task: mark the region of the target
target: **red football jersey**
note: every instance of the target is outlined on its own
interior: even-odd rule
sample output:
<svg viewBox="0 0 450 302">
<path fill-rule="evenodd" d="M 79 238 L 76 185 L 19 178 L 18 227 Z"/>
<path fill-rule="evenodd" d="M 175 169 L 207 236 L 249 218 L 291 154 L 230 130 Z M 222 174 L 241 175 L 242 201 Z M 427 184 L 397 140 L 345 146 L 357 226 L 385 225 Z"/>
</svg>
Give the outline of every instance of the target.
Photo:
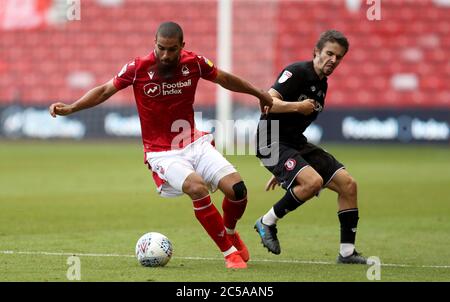
<svg viewBox="0 0 450 302">
<path fill-rule="evenodd" d="M 157 60 L 154 52 L 144 57 L 139 57 L 125 65 L 119 73 L 114 77 L 113 82 L 117 89 L 122 89 L 133 84 L 134 95 L 140 120 L 144 149 L 145 152 L 155 152 L 179 149 L 193 142 L 203 134 L 195 128 L 193 106 L 197 84 L 200 78 L 214 80 L 217 75 L 217 69 L 211 61 L 204 57 L 188 51 L 182 50 L 179 64 L 176 68 L 174 73 L 169 79 L 158 73 Z"/>
</svg>

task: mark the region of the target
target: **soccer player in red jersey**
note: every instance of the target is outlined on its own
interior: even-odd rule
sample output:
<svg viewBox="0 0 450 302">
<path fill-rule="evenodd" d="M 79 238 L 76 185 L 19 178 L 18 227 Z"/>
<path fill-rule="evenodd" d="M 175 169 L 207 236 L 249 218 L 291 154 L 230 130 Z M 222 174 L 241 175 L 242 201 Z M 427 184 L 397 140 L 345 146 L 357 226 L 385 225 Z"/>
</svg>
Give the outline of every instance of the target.
<svg viewBox="0 0 450 302">
<path fill-rule="evenodd" d="M 50 105 L 49 111 L 52 116 L 66 115 L 101 104 L 118 91 L 132 85 L 140 121 L 146 162 L 151 170 L 160 195 L 164 197 L 178 196 L 185 193 L 192 199 L 195 216 L 223 254 L 227 268 L 246 268 L 249 255 L 247 248 L 235 230 L 237 222 L 243 215 L 247 202 L 247 189 L 240 175 L 235 169 L 212 145 L 213 135 L 195 129 L 193 104 L 197 84 L 200 78 L 214 82 L 231 91 L 249 94 L 259 98 L 261 110 L 271 108 L 273 98 L 266 92 L 256 88 L 245 80 L 219 69 L 209 59 L 183 49 L 185 45 L 182 28 L 174 22 L 164 22 L 159 27 L 156 34 L 154 51 L 143 57 L 138 57 L 126 64 L 116 76 L 105 84 L 94 88 L 70 105 L 59 102 Z M 218 188 L 225 194 L 222 206 L 223 218 L 210 199 L 209 191 L 214 192 Z"/>
</svg>

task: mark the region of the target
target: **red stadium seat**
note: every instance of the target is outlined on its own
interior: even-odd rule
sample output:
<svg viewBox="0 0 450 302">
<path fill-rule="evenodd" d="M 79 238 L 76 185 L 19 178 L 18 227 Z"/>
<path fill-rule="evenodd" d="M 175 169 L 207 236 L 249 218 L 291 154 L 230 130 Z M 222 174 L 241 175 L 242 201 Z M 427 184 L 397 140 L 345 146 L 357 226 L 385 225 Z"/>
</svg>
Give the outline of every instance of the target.
<svg viewBox="0 0 450 302">
<path fill-rule="evenodd" d="M 326 29 L 335 28 L 345 33 L 350 41 L 350 51 L 329 81 L 331 87 L 326 106 L 423 106 L 427 104 L 449 106 L 450 65 L 447 54 L 450 47 L 450 34 L 449 9 L 435 4 L 432 0 L 404 1 L 382 1 L 382 21 L 370 21 L 366 19 L 367 4 L 363 0 L 358 11 L 349 11 L 345 1 L 331 0 L 300 1 L 296 0 L 264 1 L 235 0 L 233 20 L 233 71 L 254 83 L 268 88 L 283 67 L 295 61 L 312 59 L 312 51 L 318 35 Z M 34 104 L 45 104 L 54 99 L 73 99 L 80 96 L 84 91 L 70 88 L 66 82 L 70 73 L 87 71 L 92 74 L 96 84 L 101 84 L 114 76 L 124 64 L 136 56 L 145 55 L 152 49 L 155 28 L 163 20 L 173 20 L 179 22 L 185 31 L 187 49 L 196 51 L 217 61 L 217 11 L 217 1 L 163 1 L 127 0 L 116 6 L 104 6 L 98 1 L 84 1 L 81 20 L 29 30 L 0 31 L 0 103 L 10 103 L 15 97 L 14 91 L 19 91 L 23 99 Z M 415 91 L 401 92 L 392 90 L 390 80 L 397 73 L 414 73 L 419 80 L 419 87 Z M 214 105 L 216 87 L 203 82 L 197 94 L 197 104 Z M 129 104 L 133 98 L 132 91 L 125 91 L 113 97 L 111 104 Z M 235 93 L 234 98 L 237 102 L 254 104 L 254 100 Z"/>
</svg>

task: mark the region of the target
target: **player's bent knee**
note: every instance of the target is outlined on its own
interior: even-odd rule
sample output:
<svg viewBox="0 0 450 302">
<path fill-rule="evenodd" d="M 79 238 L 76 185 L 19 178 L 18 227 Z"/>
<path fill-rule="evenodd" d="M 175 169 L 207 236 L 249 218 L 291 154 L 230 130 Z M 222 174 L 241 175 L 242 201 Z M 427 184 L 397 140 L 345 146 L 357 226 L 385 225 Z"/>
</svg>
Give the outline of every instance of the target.
<svg viewBox="0 0 450 302">
<path fill-rule="evenodd" d="M 202 181 L 186 181 L 183 185 L 183 192 L 190 196 L 191 198 L 196 199 L 200 198 L 208 194 L 208 189 L 206 184 Z"/>
<path fill-rule="evenodd" d="M 322 189 L 323 185 L 323 179 L 322 177 L 318 177 L 318 178 L 314 180 L 314 184 L 313 185 L 315 189 L 315 190 L 320 191 Z"/>
<path fill-rule="evenodd" d="M 322 188 L 323 184 L 323 180 L 320 176 L 318 177 L 314 177 L 305 182 L 303 187 L 305 191 L 306 195 L 311 197 L 317 194 Z"/>
<path fill-rule="evenodd" d="M 188 192 L 185 192 L 193 199 L 197 199 L 202 198 L 207 195 L 209 194 L 208 187 L 207 189 L 206 185 L 202 185 L 198 184 L 199 185 L 194 185 L 188 189 Z"/>
<path fill-rule="evenodd" d="M 357 192 L 357 184 L 355 180 L 354 180 L 351 176 L 347 178 L 345 185 L 345 193 L 352 195 L 356 194 Z"/>
<path fill-rule="evenodd" d="M 241 181 L 233 185 L 232 189 L 233 189 L 235 200 L 239 200 L 244 199 L 247 195 L 247 189 L 243 181 Z"/>
</svg>

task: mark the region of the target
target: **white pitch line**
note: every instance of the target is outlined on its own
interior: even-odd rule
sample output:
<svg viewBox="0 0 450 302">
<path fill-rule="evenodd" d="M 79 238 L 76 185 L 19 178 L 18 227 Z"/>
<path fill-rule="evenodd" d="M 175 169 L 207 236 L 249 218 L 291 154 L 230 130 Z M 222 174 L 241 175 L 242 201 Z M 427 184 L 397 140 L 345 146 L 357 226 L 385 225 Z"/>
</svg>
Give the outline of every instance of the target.
<svg viewBox="0 0 450 302">
<path fill-rule="evenodd" d="M 69 256 L 92 257 L 118 257 L 135 258 L 135 255 L 113 254 L 85 253 L 52 252 L 38 251 L 19 251 L 5 250 L 0 252 L 0 254 L 7 254 L 30 255 L 36 255 L 59 256 Z M 284 263 L 309 264 L 326 265 L 330 265 L 335 264 L 335 262 L 317 261 L 295 260 L 291 260 L 281 259 L 277 260 L 269 259 L 252 259 L 251 262 L 261 262 Z M 381 266 L 396 267 L 423 268 L 438 268 L 449 269 L 450 265 L 420 265 L 398 264 L 394 264 L 382 263 Z M 223 261 L 223 258 L 196 257 L 173 257 L 174 259 L 197 260 L 219 261 Z"/>
</svg>

